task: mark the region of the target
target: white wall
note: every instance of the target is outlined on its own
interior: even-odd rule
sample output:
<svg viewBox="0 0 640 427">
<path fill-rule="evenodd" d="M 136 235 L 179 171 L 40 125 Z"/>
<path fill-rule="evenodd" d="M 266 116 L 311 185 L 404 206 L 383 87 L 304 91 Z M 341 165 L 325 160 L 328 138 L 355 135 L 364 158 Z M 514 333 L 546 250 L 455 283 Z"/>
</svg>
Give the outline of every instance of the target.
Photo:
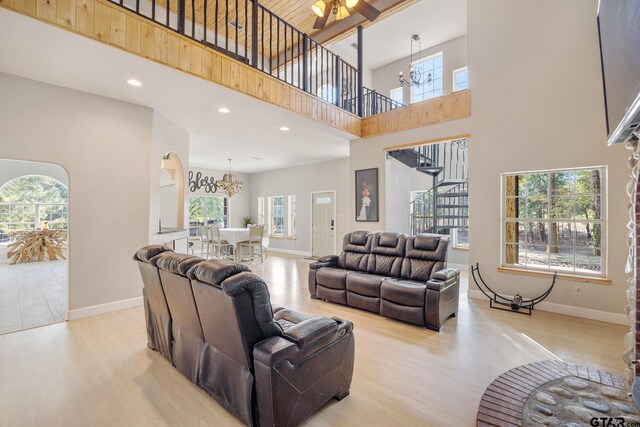
<svg viewBox="0 0 640 427">
<path fill-rule="evenodd" d="M 229 198 L 229 213 L 230 227 L 244 227 L 244 217 L 252 216 L 251 203 L 252 203 L 251 182 L 251 175 L 243 173 L 238 173 L 234 172 L 232 167 L 232 172 L 239 180 L 243 181 L 244 186 L 242 192 Z M 192 167 L 189 170 L 193 172 L 194 178 L 199 171 L 204 176 L 217 180 L 222 179 L 224 174 L 229 171 Z M 187 185 L 188 194 L 207 196 L 225 196 L 225 194 L 220 192 L 212 193 L 207 193 L 203 187 L 194 191 L 190 190 L 188 180 Z M 253 215 L 253 219 L 257 219 L 257 215 Z"/>
<path fill-rule="evenodd" d="M 625 193 L 628 171 L 626 163 L 627 154 L 622 146 L 607 147 L 606 142 L 596 20 L 597 0 L 524 0 L 517 2 L 505 0 L 468 1 L 468 34 L 469 68 L 472 84 L 472 114 L 469 118 L 351 142 L 350 151 L 351 186 L 355 169 L 378 167 L 384 172 L 384 147 L 469 133 L 470 229 L 469 262 L 479 262 L 486 280 L 492 283 L 497 291 L 510 295 L 518 293 L 530 298 L 539 294 L 550 284 L 548 279 L 502 273 L 496 271 L 500 264 L 500 174 L 505 172 L 585 166 L 608 165 L 608 275 L 612 285 L 579 283 L 583 295 L 573 296 L 574 282 L 561 280 L 546 301 L 557 304 L 549 309 L 615 321 L 625 305 L 626 276 L 624 272 L 626 252 L 627 197 Z M 384 230 L 388 217 L 385 195 L 381 194 L 380 223 L 370 223 L 372 231 Z M 386 176 L 381 172 L 379 186 L 384 187 Z M 350 217 L 356 208 L 350 205 Z M 359 225 L 352 221 L 351 229 Z"/>
<path fill-rule="evenodd" d="M 626 163 L 627 154 L 622 146 L 606 147 L 603 100 L 596 18 L 597 0 L 523 0 L 516 2 L 505 0 L 468 1 L 469 70 L 473 78 L 472 103 L 472 136 L 470 152 L 472 174 L 470 200 L 471 223 L 470 236 L 471 245 L 470 256 L 472 262 L 479 262 L 486 279 L 495 285 L 496 290 L 509 294 L 519 292 L 527 296 L 535 296 L 548 286 L 549 280 L 498 273 L 500 246 L 500 173 L 516 171 L 608 165 L 608 275 L 613 285 L 581 284 L 582 296 L 573 296 L 573 282 L 561 281 L 547 301 L 610 312 L 622 313 L 625 302 L 626 223 L 628 219 L 625 187 L 629 173 Z"/>
<path fill-rule="evenodd" d="M 452 92 L 453 79 L 452 74 L 453 70 L 467 65 L 467 36 L 461 36 L 438 45 L 422 50 L 422 59 L 439 52 L 443 52 L 443 94 L 446 95 Z M 390 90 L 400 87 L 398 75 L 401 70 L 407 80 L 409 76 L 409 70 L 410 56 L 407 57 L 384 66 L 377 69 L 373 70 L 373 89 L 386 96 L 390 96 Z M 410 100 L 411 88 L 404 86 L 403 91 L 404 104 L 409 104 Z M 414 62 L 421 56 L 414 52 Z"/>
<path fill-rule="evenodd" d="M 257 197 L 280 196 L 285 196 L 285 219 L 286 217 L 286 195 L 296 195 L 296 207 L 297 239 L 270 239 L 270 248 L 301 252 L 307 254 L 311 252 L 311 191 L 336 190 L 336 239 L 338 252 L 341 247 L 343 236 L 349 231 L 349 222 L 348 218 L 349 206 L 353 206 L 353 198 L 350 198 L 349 181 L 349 159 L 344 159 L 330 161 L 260 173 L 251 174 L 251 212 L 254 219 L 258 219 L 258 212 Z"/>
<path fill-rule="evenodd" d="M 13 179 L 27 175 L 38 175 L 47 176 L 55 179 L 68 187 L 68 177 L 66 171 L 58 165 L 49 163 L 19 161 L 4 159 L 0 159 L 0 187 Z"/>
<path fill-rule="evenodd" d="M 148 241 L 149 219 L 149 201 L 152 112 L 147 108 L 0 73 L 0 157 L 5 158 L 56 163 L 65 168 L 69 175 L 69 310 L 76 310 L 85 307 L 140 297 L 142 285 L 137 267 L 131 256 Z"/>
<path fill-rule="evenodd" d="M 176 173 L 172 181 L 168 173 L 160 169 L 163 155 L 171 152 L 177 155 L 182 165 L 183 171 L 182 182 L 184 182 L 184 194 L 187 195 L 187 175 L 189 160 L 189 134 L 158 112 L 154 111 L 152 126 L 152 145 L 150 159 L 150 196 L 149 229 L 150 240 L 157 236 L 161 214 L 161 185 L 174 184 L 180 186 L 180 180 Z M 183 228 L 188 227 L 188 210 L 185 196 L 183 211 Z M 167 222 L 168 212 L 164 212 L 162 227 L 177 227 L 176 221 Z M 165 210 L 172 213 L 174 209 L 169 208 Z"/>
</svg>

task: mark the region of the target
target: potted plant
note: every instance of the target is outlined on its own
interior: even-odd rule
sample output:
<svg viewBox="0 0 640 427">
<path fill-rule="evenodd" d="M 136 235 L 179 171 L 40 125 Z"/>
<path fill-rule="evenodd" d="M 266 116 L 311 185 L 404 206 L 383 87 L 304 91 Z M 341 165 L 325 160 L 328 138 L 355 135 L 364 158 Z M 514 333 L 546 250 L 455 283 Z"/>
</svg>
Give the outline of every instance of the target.
<svg viewBox="0 0 640 427">
<path fill-rule="evenodd" d="M 244 217 L 243 220 L 245 228 L 248 228 L 249 225 L 254 223 L 251 217 L 247 216 L 248 217 Z"/>
</svg>

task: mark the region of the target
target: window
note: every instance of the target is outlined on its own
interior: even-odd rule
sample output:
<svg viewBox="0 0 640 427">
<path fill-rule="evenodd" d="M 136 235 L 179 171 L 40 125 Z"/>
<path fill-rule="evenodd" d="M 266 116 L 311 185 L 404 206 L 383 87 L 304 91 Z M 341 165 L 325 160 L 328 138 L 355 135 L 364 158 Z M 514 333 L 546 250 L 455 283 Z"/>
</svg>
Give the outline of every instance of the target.
<svg viewBox="0 0 640 427">
<path fill-rule="evenodd" d="M 273 237 L 284 237 L 284 196 L 274 196 L 269 198 L 270 200 L 270 235 Z"/>
<path fill-rule="evenodd" d="M 229 213 L 228 198 L 220 196 L 189 196 L 189 208 L 190 226 L 191 228 L 203 225 L 218 225 L 221 227 L 229 227 Z"/>
<path fill-rule="evenodd" d="M 335 90 L 332 85 L 327 83 L 323 85 L 318 88 L 318 96 L 322 99 L 330 103 L 335 103 Z"/>
<path fill-rule="evenodd" d="M 555 271 L 585 275 L 606 276 L 605 261 L 606 223 L 602 204 L 605 200 L 606 178 L 606 168 L 584 168 L 569 170 L 556 170 L 508 174 L 502 176 L 503 193 L 502 216 L 503 221 L 502 244 L 503 251 L 502 266 L 526 269 Z"/>
<path fill-rule="evenodd" d="M 414 72 L 422 78 L 425 82 L 419 86 L 414 85 L 411 89 L 411 102 L 415 103 L 443 95 L 443 56 L 441 52 L 414 63 L 413 66 Z"/>
<path fill-rule="evenodd" d="M 288 223 L 287 228 L 288 232 L 287 237 L 290 239 L 296 239 L 296 195 L 288 195 Z"/>
<path fill-rule="evenodd" d="M 390 92 L 390 98 L 395 101 L 402 104 L 404 103 L 403 98 L 403 90 L 402 86 L 394 89 L 393 88 Z"/>
<path fill-rule="evenodd" d="M 468 89 L 469 86 L 468 81 L 468 67 L 464 67 L 453 70 L 453 92 Z"/>
<path fill-rule="evenodd" d="M 258 197 L 258 225 L 268 225 L 265 220 L 266 220 L 265 198 L 263 197 Z"/>
<path fill-rule="evenodd" d="M 469 247 L 468 232 L 468 228 L 463 228 L 459 229 L 452 229 L 451 236 L 452 244 L 453 248 L 462 249 L 468 249 Z"/>
<path fill-rule="evenodd" d="M 35 175 L 17 178 L 4 184 L 0 189 L 0 242 L 7 242 L 12 240 L 9 234 L 16 231 L 32 230 L 41 228 L 43 222 L 47 221 L 50 229 L 66 230 L 68 222 L 67 207 L 68 192 L 67 187 L 53 178 Z"/>
</svg>

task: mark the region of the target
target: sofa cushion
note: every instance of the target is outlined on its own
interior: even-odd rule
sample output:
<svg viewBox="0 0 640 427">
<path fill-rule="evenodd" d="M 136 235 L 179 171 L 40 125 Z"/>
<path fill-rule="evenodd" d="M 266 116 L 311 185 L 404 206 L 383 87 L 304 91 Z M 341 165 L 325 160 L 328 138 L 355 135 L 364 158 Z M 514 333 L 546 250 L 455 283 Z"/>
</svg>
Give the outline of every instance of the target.
<svg viewBox="0 0 640 427">
<path fill-rule="evenodd" d="M 226 279 L 242 272 L 250 272 L 251 270 L 245 265 L 231 261 L 221 260 L 208 260 L 194 265 L 187 273 L 187 275 L 190 279 L 195 280 L 212 285 L 217 287 L 221 287 L 221 283 Z"/>
<path fill-rule="evenodd" d="M 375 297 L 380 297 L 380 287 L 384 277 L 369 274 L 357 273 L 355 272 L 348 275 L 346 279 L 346 289 L 352 292 L 354 292 L 360 295 Z"/>
<path fill-rule="evenodd" d="M 426 285 L 423 283 L 405 280 L 390 279 L 386 279 L 382 282 L 381 289 L 381 297 L 385 300 L 393 302 L 403 306 L 420 307 L 424 307 L 425 299 Z"/>
<path fill-rule="evenodd" d="M 449 241 L 447 236 L 425 233 L 407 238 L 406 245 L 405 257 L 402 264 L 400 277 L 406 279 L 425 282 L 431 278 L 432 274 L 446 267 L 447 251 Z"/>
<path fill-rule="evenodd" d="M 352 272 L 344 269 L 334 268 L 322 268 L 317 270 L 316 277 L 317 284 L 328 288 L 342 290 L 346 289 L 346 280 L 347 276 Z"/>
<path fill-rule="evenodd" d="M 347 304 L 348 306 L 362 309 L 376 313 L 380 313 L 380 298 L 378 297 L 363 296 L 353 292 L 347 291 Z"/>
<path fill-rule="evenodd" d="M 371 236 L 369 232 L 363 231 L 355 231 L 357 232 L 348 233 L 343 240 L 343 250 L 338 259 L 338 266 L 341 268 L 356 271 L 360 271 L 367 272 L 367 266 L 368 258 L 371 248 Z"/>
<path fill-rule="evenodd" d="M 137 251 L 133 258 L 136 261 L 149 262 L 154 257 L 164 252 L 173 252 L 173 250 L 163 245 L 148 245 Z"/>
</svg>

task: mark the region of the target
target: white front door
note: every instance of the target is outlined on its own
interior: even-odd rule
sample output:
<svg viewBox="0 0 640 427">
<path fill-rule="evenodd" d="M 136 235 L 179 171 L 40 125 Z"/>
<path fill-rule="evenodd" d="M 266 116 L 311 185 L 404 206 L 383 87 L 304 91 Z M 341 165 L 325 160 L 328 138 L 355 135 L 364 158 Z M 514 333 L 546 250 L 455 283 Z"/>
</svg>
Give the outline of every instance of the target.
<svg viewBox="0 0 640 427">
<path fill-rule="evenodd" d="M 334 215 L 335 209 L 335 192 L 325 192 L 321 193 L 312 193 L 312 255 L 318 257 L 334 254 L 335 230 L 335 219 Z"/>
</svg>

